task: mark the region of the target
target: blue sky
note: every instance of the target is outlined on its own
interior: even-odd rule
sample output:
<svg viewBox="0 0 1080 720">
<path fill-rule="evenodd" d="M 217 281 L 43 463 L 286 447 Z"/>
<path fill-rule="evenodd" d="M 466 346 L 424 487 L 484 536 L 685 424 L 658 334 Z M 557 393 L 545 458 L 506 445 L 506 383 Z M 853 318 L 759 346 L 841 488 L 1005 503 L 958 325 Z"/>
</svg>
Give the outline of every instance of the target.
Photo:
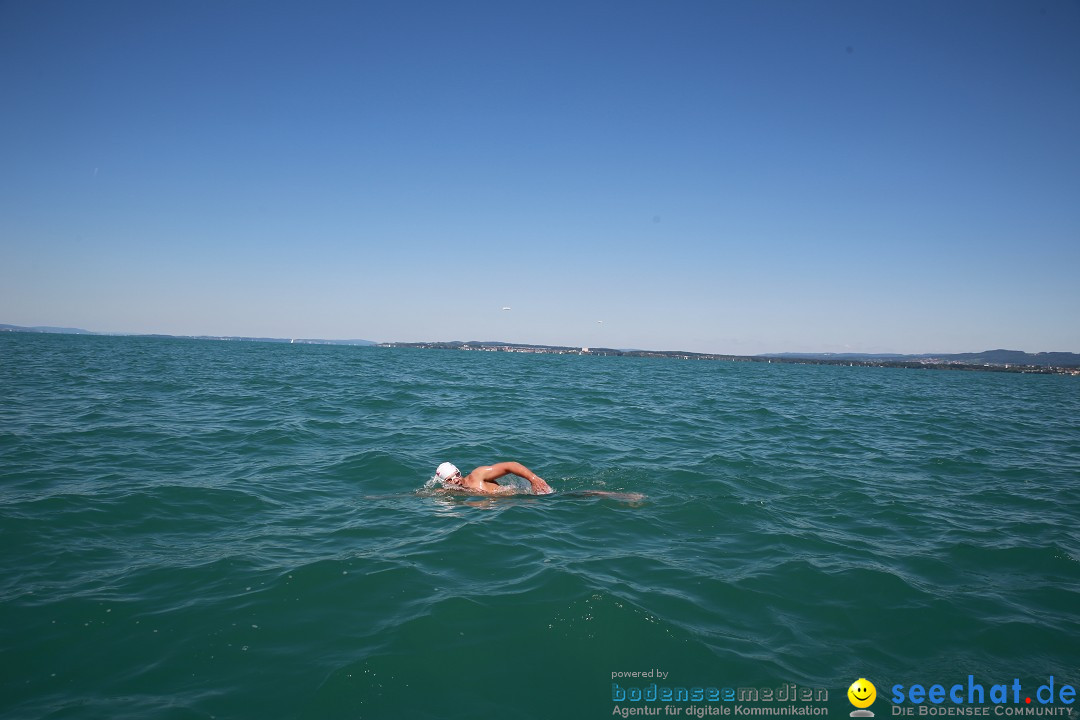
<svg viewBox="0 0 1080 720">
<path fill-rule="evenodd" d="M 45 2 L 0 2 L 0 322 L 111 331 L 411 340 L 488 340 L 741 353 L 793 351 L 944 352 L 1005 348 L 1080 352 L 1080 5 L 1076 2 L 592 2 Z"/>
</svg>

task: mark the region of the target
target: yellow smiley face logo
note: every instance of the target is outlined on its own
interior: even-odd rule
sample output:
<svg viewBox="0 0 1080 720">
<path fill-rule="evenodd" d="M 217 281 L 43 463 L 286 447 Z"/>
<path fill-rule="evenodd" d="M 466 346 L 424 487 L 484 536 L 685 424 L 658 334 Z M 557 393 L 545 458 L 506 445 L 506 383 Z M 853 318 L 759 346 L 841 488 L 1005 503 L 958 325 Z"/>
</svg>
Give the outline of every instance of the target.
<svg viewBox="0 0 1080 720">
<path fill-rule="evenodd" d="M 861 678 L 852 683 L 848 690 L 848 697 L 850 702 L 857 708 L 866 708 L 873 704 L 876 698 L 876 688 L 872 683 L 864 678 Z"/>
</svg>

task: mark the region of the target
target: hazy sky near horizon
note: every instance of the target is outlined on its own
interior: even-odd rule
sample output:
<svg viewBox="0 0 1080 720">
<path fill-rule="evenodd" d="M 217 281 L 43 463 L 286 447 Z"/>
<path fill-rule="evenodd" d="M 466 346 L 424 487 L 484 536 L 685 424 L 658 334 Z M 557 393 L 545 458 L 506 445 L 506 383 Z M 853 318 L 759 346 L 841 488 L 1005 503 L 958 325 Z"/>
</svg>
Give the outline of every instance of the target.
<svg viewBox="0 0 1080 720">
<path fill-rule="evenodd" d="M 796 2 L 750 1 L 401 2 L 57 1 L 0 3 L 0 322 L 108 331 L 371 339 L 376 341 L 485 340 L 723 352 L 960 352 L 998 348 L 1080 352 L 1080 5 L 1076 2 Z"/>
</svg>

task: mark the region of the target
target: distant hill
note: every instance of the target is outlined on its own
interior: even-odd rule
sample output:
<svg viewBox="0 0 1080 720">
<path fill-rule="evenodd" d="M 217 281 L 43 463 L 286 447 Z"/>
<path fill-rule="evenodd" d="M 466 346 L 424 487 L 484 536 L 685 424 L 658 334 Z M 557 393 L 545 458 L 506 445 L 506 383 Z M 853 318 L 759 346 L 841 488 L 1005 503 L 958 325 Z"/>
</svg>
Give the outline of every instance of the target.
<svg viewBox="0 0 1080 720">
<path fill-rule="evenodd" d="M 935 354 L 923 354 L 907 355 L 901 354 L 819 353 L 782 353 L 761 356 L 786 359 L 797 359 L 870 362 L 877 361 L 900 362 L 915 362 L 949 364 L 953 363 L 975 365 L 981 364 L 994 365 L 1021 365 L 1039 367 L 1080 367 L 1080 354 L 1068 352 L 1051 352 L 1029 353 L 1023 351 L 998 349 L 974 353 Z"/>
<path fill-rule="evenodd" d="M 21 332 L 47 333 L 60 334 L 84 334 L 91 335 L 96 333 L 83 329 L 55 327 L 44 326 L 28 327 L 5 324 L 0 324 L 0 331 Z"/>
<path fill-rule="evenodd" d="M 19 332 L 88 335 L 109 335 L 120 336 L 216 340 L 305 344 L 368 346 L 373 346 L 377 344 L 373 341 L 358 339 L 337 340 L 327 339 L 303 339 L 259 337 L 225 336 L 181 336 L 162 334 L 97 333 L 81 329 L 73 328 L 47 327 L 29 327 L 4 324 L 0 324 L 0 332 Z"/>
<path fill-rule="evenodd" d="M 1042 352 L 1033 354 L 1022 351 L 998 349 L 979 353 L 940 356 L 949 360 L 961 362 L 984 362 L 994 364 L 1010 364 L 1040 366 L 1056 366 L 1065 367 L 1080 366 L 1080 354 L 1068 352 Z"/>
</svg>

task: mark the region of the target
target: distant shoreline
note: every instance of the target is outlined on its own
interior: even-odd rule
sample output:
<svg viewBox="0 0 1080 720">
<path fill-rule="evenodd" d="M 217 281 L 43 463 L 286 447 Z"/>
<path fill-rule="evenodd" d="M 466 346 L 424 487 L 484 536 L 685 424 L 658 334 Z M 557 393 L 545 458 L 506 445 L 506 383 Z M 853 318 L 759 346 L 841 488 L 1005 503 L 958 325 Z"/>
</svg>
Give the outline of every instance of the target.
<svg viewBox="0 0 1080 720">
<path fill-rule="evenodd" d="M 352 340 L 195 335 L 176 335 L 149 333 L 100 333 L 74 328 L 48 327 L 29 327 L 0 324 L 0 332 L 89 335 L 104 337 L 133 337 L 294 344 L 350 346 L 539 354 L 569 354 L 587 356 L 608 356 L 765 363 L 914 369 L 1004 372 L 1031 374 L 1058 374 L 1080 376 L 1080 354 L 1063 352 L 1030 354 L 1022 351 L 996 350 L 977 353 L 904 355 L 792 353 L 757 355 L 752 356 L 681 351 L 662 351 L 558 346 L 487 341 L 388 342 L 384 343 L 358 339 Z"/>
<path fill-rule="evenodd" d="M 378 344 L 373 341 L 360 339 L 342 340 L 302 338 L 284 338 L 262 337 L 195 335 L 175 335 L 155 333 L 103 333 L 74 328 L 46 327 L 29 327 L 0 324 L 0 332 L 18 332 L 44 334 L 63 334 L 86 335 L 108 337 L 136 337 L 226 341 L 292 344 L 342 345 L 351 346 L 374 346 Z"/>
<path fill-rule="evenodd" d="M 491 352 L 508 352 L 534 354 L 563 354 L 677 359 L 788 364 L 803 364 L 916 369 L 953 370 L 1073 375 L 1080 376 L 1080 354 L 1066 353 L 1045 353 L 1033 355 L 1019 351 L 992 351 L 963 354 L 866 356 L 806 354 L 793 353 L 749 356 L 678 351 L 623 350 L 607 348 L 580 348 L 572 347 L 473 341 L 467 342 L 453 341 L 447 342 L 407 343 L 403 342 L 380 343 L 378 347 L 386 347 Z M 1059 364 L 1027 362 L 991 362 L 996 353 L 1038 359 L 1043 355 L 1067 361 Z"/>
</svg>

